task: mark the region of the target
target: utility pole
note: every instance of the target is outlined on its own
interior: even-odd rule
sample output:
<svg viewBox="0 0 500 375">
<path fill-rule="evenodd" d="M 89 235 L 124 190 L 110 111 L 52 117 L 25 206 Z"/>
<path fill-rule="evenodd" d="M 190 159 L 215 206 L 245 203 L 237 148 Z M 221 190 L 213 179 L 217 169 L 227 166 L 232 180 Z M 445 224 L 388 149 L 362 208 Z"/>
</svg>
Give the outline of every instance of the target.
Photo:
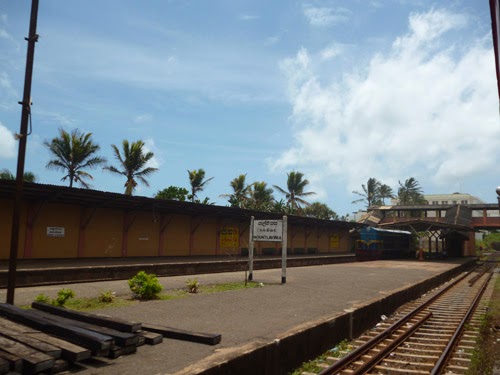
<svg viewBox="0 0 500 375">
<path fill-rule="evenodd" d="M 18 103 L 22 105 L 22 113 L 20 127 L 20 133 L 15 136 L 19 139 L 18 158 L 16 176 L 16 188 L 12 222 L 11 240 L 7 286 L 7 295 L 6 302 L 10 304 L 14 303 L 18 251 L 20 218 L 23 195 L 24 171 L 26 148 L 28 132 L 28 124 L 31 114 L 31 89 L 35 44 L 38 40 L 38 36 L 36 33 L 37 19 L 39 0 L 32 0 L 31 14 L 30 19 L 29 35 L 26 39 L 28 43 L 27 50 L 26 66 L 24 88 L 23 101 Z"/>
</svg>

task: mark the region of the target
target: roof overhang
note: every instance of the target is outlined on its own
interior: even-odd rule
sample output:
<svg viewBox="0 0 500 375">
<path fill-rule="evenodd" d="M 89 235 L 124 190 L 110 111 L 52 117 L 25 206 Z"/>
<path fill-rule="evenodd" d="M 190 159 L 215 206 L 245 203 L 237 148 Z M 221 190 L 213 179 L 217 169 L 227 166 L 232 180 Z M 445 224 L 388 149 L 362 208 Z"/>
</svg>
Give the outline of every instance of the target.
<svg viewBox="0 0 500 375">
<path fill-rule="evenodd" d="M 413 219 L 415 220 L 410 220 L 398 222 L 393 222 L 381 224 L 378 226 L 382 228 L 403 229 L 410 229 L 419 232 L 429 231 L 448 230 L 463 232 L 467 232 L 474 231 L 474 228 L 467 226 L 457 224 L 453 224 L 422 219 Z"/>
</svg>

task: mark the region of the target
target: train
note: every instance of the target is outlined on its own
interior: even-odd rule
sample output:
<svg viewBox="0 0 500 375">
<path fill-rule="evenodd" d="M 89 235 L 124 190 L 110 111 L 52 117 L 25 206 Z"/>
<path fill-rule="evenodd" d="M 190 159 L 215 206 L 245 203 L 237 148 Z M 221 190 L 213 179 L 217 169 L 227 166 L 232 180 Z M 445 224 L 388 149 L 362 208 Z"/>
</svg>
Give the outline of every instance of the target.
<svg viewBox="0 0 500 375">
<path fill-rule="evenodd" d="M 355 245 L 355 253 L 357 260 L 361 261 L 387 259 L 415 258 L 416 252 L 416 248 L 412 233 L 408 231 L 383 229 L 372 227 L 365 227 L 357 230 Z"/>
</svg>

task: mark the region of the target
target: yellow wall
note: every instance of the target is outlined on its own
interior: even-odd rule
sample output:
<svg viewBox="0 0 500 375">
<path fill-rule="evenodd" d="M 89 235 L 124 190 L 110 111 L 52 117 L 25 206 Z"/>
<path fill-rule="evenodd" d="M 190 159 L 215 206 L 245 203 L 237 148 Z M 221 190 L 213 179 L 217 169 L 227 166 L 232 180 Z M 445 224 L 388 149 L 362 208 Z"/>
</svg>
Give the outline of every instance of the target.
<svg viewBox="0 0 500 375">
<path fill-rule="evenodd" d="M 72 205 L 54 204 L 47 204 L 42 206 L 36 218 L 33 228 L 32 258 L 72 258 L 77 256 L 78 234 L 80 215 L 80 208 Z M 61 227 L 65 229 L 64 237 L 52 237 L 47 235 L 47 227 Z"/>
<path fill-rule="evenodd" d="M 129 218 L 134 217 L 132 224 L 129 229 L 127 240 L 127 256 L 156 256 L 158 253 L 159 227 L 159 220 L 154 218 L 151 212 L 145 212 L 143 213 L 137 213 L 129 214 Z"/>
<path fill-rule="evenodd" d="M 149 211 L 131 213 L 127 215 L 120 209 L 86 208 L 77 205 L 31 202 L 22 206 L 18 257 L 47 258 L 106 257 L 122 257 L 124 217 L 131 223 L 128 230 L 126 248 L 128 256 L 156 256 L 160 254 L 166 256 L 187 256 L 240 254 L 242 248 L 248 248 L 249 235 L 248 224 L 239 220 L 218 220 L 213 217 L 193 217 L 177 214 L 164 214 L 155 216 Z M 334 233 L 338 233 L 340 237 L 339 251 L 350 251 L 350 238 L 347 230 L 332 231 L 331 229 L 304 228 L 290 225 L 288 232 L 288 248 L 317 248 L 319 252 L 329 252 L 329 237 Z M 0 199 L 0 259 L 8 259 L 10 250 L 11 225 L 13 204 L 12 200 Z M 238 228 L 240 236 L 238 246 L 233 248 L 221 247 L 218 232 L 225 227 Z M 271 242 L 255 242 L 256 254 L 262 254 L 262 249 L 267 248 L 281 249 L 281 243 Z M 27 223 L 28 217 L 35 217 L 32 233 L 31 249 L 25 247 L 28 232 Z M 47 236 L 47 227 L 64 227 L 64 237 Z M 160 242 L 160 229 L 162 224 L 167 224 Z M 190 233 L 197 225 L 191 241 Z M 306 230 L 310 233 L 306 240 L 305 236 Z M 161 253 L 159 247 L 162 244 Z"/>
<path fill-rule="evenodd" d="M 5 199 L 0 199 L 0 259 L 6 259 L 9 257 L 10 249 L 10 243 L 12 227 L 13 203 Z"/>
<path fill-rule="evenodd" d="M 166 256 L 189 256 L 189 244 L 190 222 L 189 216 L 183 215 L 173 215 L 165 231 L 165 238 L 163 250 L 163 254 Z"/>
<path fill-rule="evenodd" d="M 85 230 L 85 242 L 82 257 L 120 257 L 122 248 L 123 213 L 118 210 L 102 209 L 98 209 L 92 214 L 91 210 L 86 209 L 84 213 L 84 218 L 91 213 L 92 215 Z"/>
</svg>

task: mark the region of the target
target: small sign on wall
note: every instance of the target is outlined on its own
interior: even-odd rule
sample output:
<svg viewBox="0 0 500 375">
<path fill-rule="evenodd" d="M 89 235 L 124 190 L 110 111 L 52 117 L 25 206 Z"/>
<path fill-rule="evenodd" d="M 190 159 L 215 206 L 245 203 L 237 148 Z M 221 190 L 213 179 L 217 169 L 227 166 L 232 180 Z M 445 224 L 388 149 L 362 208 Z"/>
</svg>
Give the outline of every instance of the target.
<svg viewBox="0 0 500 375">
<path fill-rule="evenodd" d="M 65 227 L 47 227 L 47 237 L 65 237 Z"/>
<path fill-rule="evenodd" d="M 238 228 L 234 227 L 229 227 L 222 229 L 220 232 L 220 247 L 225 248 L 237 248 L 239 244 L 239 232 Z"/>
<path fill-rule="evenodd" d="M 330 236 L 329 241 L 329 248 L 332 249 L 337 250 L 339 249 L 340 241 L 340 236 L 337 234 L 333 234 L 335 235 Z"/>
</svg>

